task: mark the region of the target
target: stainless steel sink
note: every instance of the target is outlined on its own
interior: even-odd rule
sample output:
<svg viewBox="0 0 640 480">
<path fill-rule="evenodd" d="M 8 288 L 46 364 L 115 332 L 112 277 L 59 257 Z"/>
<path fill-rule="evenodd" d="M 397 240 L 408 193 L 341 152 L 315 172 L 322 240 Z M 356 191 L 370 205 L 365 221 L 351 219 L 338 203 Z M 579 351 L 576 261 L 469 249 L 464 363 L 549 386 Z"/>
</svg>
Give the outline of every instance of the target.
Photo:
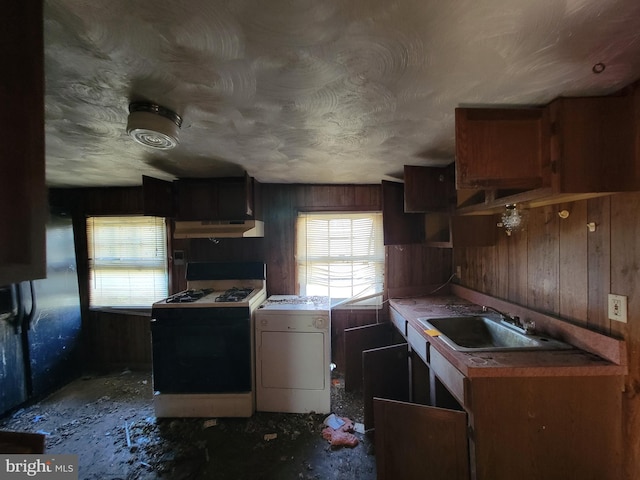
<svg viewBox="0 0 640 480">
<path fill-rule="evenodd" d="M 434 329 L 438 331 L 443 342 L 456 351 L 468 352 L 518 350 L 543 350 L 572 349 L 571 345 L 546 337 L 534 334 L 525 334 L 502 320 L 493 318 L 489 315 L 473 315 L 467 316 L 429 318 L 418 318 L 419 322 L 427 329 Z"/>
</svg>

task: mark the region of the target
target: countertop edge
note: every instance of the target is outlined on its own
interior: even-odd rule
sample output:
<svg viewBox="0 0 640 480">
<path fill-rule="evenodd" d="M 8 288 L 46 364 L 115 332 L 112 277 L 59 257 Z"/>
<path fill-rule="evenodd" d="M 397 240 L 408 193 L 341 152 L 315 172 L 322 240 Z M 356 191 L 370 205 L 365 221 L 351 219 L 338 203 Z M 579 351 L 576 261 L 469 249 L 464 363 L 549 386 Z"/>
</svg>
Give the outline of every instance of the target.
<svg viewBox="0 0 640 480">
<path fill-rule="evenodd" d="M 570 341 L 566 342 L 576 346 L 576 350 L 526 352 L 522 351 L 500 352 L 480 352 L 472 354 L 453 350 L 436 337 L 432 337 L 425 333 L 424 327 L 416 319 L 430 315 L 419 310 L 429 310 L 433 316 L 451 315 L 451 310 L 461 309 L 478 310 L 481 306 L 456 295 L 443 295 L 396 299 L 390 299 L 389 304 L 434 348 L 464 375 L 469 378 L 494 377 L 516 377 L 539 376 L 557 377 L 562 376 L 622 376 L 627 374 L 626 360 L 618 364 L 594 352 L 581 349 Z M 607 337 L 605 343 L 610 351 L 615 342 L 625 342 Z M 606 336 L 589 331 L 587 336 Z M 618 348 L 624 352 L 624 344 Z M 571 329 L 580 328 L 571 325 Z M 571 340 L 564 337 L 563 341 Z"/>
</svg>

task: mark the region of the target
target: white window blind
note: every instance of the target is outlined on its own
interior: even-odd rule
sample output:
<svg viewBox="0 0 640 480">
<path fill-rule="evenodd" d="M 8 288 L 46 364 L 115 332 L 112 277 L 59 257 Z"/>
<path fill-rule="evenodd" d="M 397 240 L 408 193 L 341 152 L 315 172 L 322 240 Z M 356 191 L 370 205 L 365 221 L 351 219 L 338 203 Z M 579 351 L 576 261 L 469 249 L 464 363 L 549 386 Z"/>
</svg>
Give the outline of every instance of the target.
<svg viewBox="0 0 640 480">
<path fill-rule="evenodd" d="M 368 296 L 375 293 L 382 292 L 384 279 L 384 250 L 382 228 L 382 214 L 378 212 L 346 213 L 339 212 L 299 213 L 297 221 L 297 260 L 299 291 L 301 295 L 314 295 L 329 296 L 334 300 Z M 380 302 L 379 296 L 373 303 Z"/>
<path fill-rule="evenodd" d="M 90 303 L 91 307 L 108 306 L 150 307 L 152 303 L 168 296 L 168 282 L 165 220 L 158 217 L 138 216 L 140 217 L 91 217 L 87 219 L 87 232 L 90 278 Z"/>
</svg>

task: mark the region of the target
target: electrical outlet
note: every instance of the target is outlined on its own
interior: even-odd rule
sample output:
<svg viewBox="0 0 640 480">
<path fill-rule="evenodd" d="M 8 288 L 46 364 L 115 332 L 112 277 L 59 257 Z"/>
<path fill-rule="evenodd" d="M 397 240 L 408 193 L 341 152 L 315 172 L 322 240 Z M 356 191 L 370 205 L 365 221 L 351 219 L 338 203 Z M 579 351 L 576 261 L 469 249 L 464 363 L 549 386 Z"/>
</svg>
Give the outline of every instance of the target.
<svg viewBox="0 0 640 480">
<path fill-rule="evenodd" d="M 456 276 L 460 281 L 461 277 L 461 266 L 456 266 L 455 273 Z"/>
<path fill-rule="evenodd" d="M 609 319 L 625 323 L 627 322 L 627 297 L 622 295 L 608 294 L 608 315 Z"/>
</svg>

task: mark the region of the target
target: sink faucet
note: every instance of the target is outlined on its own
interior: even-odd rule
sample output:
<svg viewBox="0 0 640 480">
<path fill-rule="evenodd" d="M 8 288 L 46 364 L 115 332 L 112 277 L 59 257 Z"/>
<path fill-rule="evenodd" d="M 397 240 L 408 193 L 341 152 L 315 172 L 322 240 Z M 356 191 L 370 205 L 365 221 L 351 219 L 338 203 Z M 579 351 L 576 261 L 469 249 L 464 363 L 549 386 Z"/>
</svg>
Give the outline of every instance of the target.
<svg viewBox="0 0 640 480">
<path fill-rule="evenodd" d="M 522 321 L 519 316 L 514 316 L 504 313 L 499 310 L 489 306 L 482 306 L 482 311 L 485 312 L 492 311 L 501 316 L 501 320 L 514 326 L 524 331 L 525 334 L 530 334 L 534 333 L 535 323 L 532 321 Z"/>
</svg>

